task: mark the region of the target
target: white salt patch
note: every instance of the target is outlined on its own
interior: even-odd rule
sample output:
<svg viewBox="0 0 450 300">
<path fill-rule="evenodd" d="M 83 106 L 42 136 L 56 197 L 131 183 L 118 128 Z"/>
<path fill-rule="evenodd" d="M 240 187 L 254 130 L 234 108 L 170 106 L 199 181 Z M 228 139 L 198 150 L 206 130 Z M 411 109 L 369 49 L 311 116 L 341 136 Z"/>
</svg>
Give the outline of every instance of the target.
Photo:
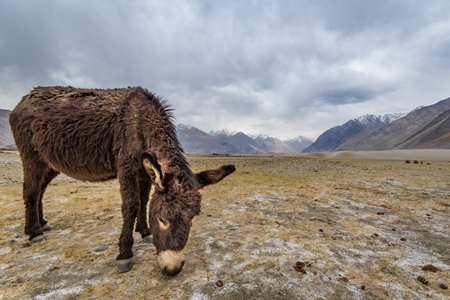
<svg viewBox="0 0 450 300">
<path fill-rule="evenodd" d="M 40 300 L 44 300 L 54 296 L 61 295 L 63 296 L 75 293 L 81 292 L 84 289 L 80 286 L 76 286 L 71 288 L 55 290 L 41 295 L 36 296 L 35 299 Z"/>
<path fill-rule="evenodd" d="M 71 233 L 71 229 L 67 229 L 60 231 L 59 234 L 66 235 L 66 234 L 70 234 Z"/>
<path fill-rule="evenodd" d="M 219 293 L 220 294 L 224 294 L 232 292 L 236 290 L 237 289 L 237 285 L 235 283 L 231 282 L 230 283 L 226 283 L 221 289 Z"/>
<path fill-rule="evenodd" d="M 208 296 L 199 292 L 194 292 L 194 293 L 190 299 L 193 300 L 208 300 L 209 298 Z"/>
<path fill-rule="evenodd" d="M 224 264 L 222 263 L 224 262 L 217 261 L 213 261 L 215 262 L 211 262 L 210 265 L 210 269 L 213 270 L 217 270 L 221 269 Z"/>
<path fill-rule="evenodd" d="M 405 256 L 403 256 L 398 260 L 392 263 L 395 265 L 411 272 L 415 271 L 412 268 L 419 266 L 421 266 L 432 263 L 433 261 L 433 265 L 435 265 L 442 269 L 446 269 L 450 268 L 450 266 L 441 262 L 437 257 L 429 253 L 427 253 L 428 251 L 422 247 L 418 247 L 414 248 L 415 249 L 408 247 L 404 253 Z"/>
<path fill-rule="evenodd" d="M 246 283 L 241 286 L 249 290 L 254 290 L 258 288 L 258 285 L 251 283 Z"/>
<path fill-rule="evenodd" d="M 12 252 L 12 248 L 10 247 L 3 247 L 5 248 L 0 248 L 0 255 L 5 255 L 11 252 Z"/>
</svg>

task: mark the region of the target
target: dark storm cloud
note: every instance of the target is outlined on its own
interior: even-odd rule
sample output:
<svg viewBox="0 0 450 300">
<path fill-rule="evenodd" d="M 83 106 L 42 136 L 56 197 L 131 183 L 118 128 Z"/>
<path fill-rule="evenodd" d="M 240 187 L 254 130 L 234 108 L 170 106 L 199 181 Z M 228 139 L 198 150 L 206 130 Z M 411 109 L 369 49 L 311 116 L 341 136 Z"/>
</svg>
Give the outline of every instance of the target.
<svg viewBox="0 0 450 300">
<path fill-rule="evenodd" d="M 447 15 L 450 5 L 448 1 L 358 1 L 354 0 L 322 1 L 172 1 L 23 1 L 1 1 L 0 6 L 0 107 L 11 109 L 24 94 L 36 85 L 67 85 L 93 87 L 110 87 L 142 85 L 169 100 L 175 108 L 178 120 L 205 130 L 226 128 L 245 131 L 271 133 L 276 136 L 289 137 L 302 134 L 314 137 L 330 127 L 366 113 L 384 113 L 408 110 L 422 104 L 430 104 L 450 95 L 447 79 L 450 74 L 450 23 Z"/>
<path fill-rule="evenodd" d="M 337 89 L 327 90 L 323 91 L 323 93 L 319 95 L 319 99 L 321 99 L 324 103 L 331 104 L 350 104 L 364 102 L 374 98 L 375 94 L 365 88 L 359 87 L 351 88 Z"/>
</svg>

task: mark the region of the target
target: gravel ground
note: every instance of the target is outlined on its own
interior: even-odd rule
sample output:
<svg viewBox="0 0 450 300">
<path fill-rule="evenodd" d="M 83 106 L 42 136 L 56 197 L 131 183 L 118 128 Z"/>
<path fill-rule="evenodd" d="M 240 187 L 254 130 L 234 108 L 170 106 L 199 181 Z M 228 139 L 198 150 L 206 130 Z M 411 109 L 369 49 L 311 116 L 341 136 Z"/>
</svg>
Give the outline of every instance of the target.
<svg viewBox="0 0 450 300">
<path fill-rule="evenodd" d="M 121 226 L 120 201 L 117 182 L 87 183 L 60 176 L 47 189 L 44 202 L 45 215 L 55 230 L 46 233 L 46 241 L 31 246 L 23 232 L 22 170 L 17 154 L 2 153 L 0 157 L 0 227 L 0 299 L 337 299 L 450 299 L 450 212 L 450 162 L 443 160 L 423 160 L 423 155 L 415 160 L 410 154 L 399 160 L 345 155 L 331 157 L 295 156 L 188 156 L 195 171 L 230 163 L 236 164 L 237 171 L 216 185 L 204 189 L 201 215 L 195 218 L 186 250 L 186 265 L 180 274 L 172 278 L 163 276 L 159 270 L 153 245 L 142 242 L 137 233 L 135 238 L 133 270 L 123 274 L 117 273 L 114 259 L 118 252 L 117 244 Z"/>
</svg>

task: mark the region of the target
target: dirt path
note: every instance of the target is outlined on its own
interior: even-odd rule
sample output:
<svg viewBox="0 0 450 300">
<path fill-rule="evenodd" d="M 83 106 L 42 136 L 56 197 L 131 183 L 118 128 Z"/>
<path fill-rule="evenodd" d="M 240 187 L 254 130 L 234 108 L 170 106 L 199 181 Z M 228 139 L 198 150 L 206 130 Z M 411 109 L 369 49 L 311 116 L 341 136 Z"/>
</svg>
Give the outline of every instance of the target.
<svg viewBox="0 0 450 300">
<path fill-rule="evenodd" d="M 187 248 L 185 268 L 177 277 L 164 277 L 159 270 L 153 245 L 143 243 L 136 233 L 134 268 L 126 274 L 117 273 L 114 261 L 121 224 L 120 203 L 117 182 L 95 183 L 80 182 L 61 175 L 49 186 L 44 203 L 47 218 L 54 228 L 43 243 L 30 246 L 23 232 L 22 174 L 18 156 L 0 156 L 0 229 L 0 299 L 283 299 L 450 299 L 450 291 L 444 288 L 450 284 L 450 161 L 431 161 L 375 160 L 297 157 L 211 157 L 189 156 L 194 171 L 229 163 L 236 164 L 237 172 L 220 183 L 203 191 L 204 198 L 201 215 L 195 218 Z M 423 277 L 428 283 L 423 285 L 418 278 Z"/>
</svg>

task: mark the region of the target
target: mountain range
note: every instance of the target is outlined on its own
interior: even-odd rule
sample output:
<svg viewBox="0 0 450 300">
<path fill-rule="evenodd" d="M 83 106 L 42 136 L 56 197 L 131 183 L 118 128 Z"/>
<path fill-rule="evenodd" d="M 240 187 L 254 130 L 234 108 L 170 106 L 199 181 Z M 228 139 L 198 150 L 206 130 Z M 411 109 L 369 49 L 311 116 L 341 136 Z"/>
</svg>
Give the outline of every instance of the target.
<svg viewBox="0 0 450 300">
<path fill-rule="evenodd" d="M 265 153 L 299 153 L 312 144 L 311 140 L 305 137 L 300 136 L 294 139 L 282 141 L 282 140 L 264 135 L 258 135 L 254 136 L 248 135 L 242 132 L 234 132 L 227 130 L 213 131 L 206 133 L 195 127 L 188 125 L 178 124 L 177 129 L 178 137 L 183 147 L 187 153 L 198 154 L 224 153 L 229 154 L 242 154 Z"/>
<path fill-rule="evenodd" d="M 352 141 L 358 141 L 375 131 L 384 127 L 393 121 L 404 116 L 404 114 L 397 113 L 399 114 L 391 114 L 379 116 L 373 115 L 365 115 L 352 119 L 341 125 L 330 128 L 320 135 L 314 143 L 302 152 L 313 152 L 336 151 L 345 150 L 352 147 Z"/>
<path fill-rule="evenodd" d="M 187 153 L 198 154 L 209 154 L 213 153 L 224 154 L 282 153 L 341 151 L 408 149 L 450 149 L 450 97 L 432 105 L 419 107 L 407 114 L 396 113 L 381 116 L 367 115 L 352 119 L 343 124 L 330 128 L 320 135 L 314 142 L 302 136 L 289 140 L 282 140 L 264 135 L 248 135 L 242 132 L 232 132 L 227 130 L 213 131 L 207 133 L 193 126 L 180 124 L 177 127 L 178 138 Z M 15 148 L 14 142 L 8 120 L 10 111 L 0 109 L 0 148 Z"/>
<path fill-rule="evenodd" d="M 305 152 L 341 151 L 346 150 L 350 151 L 369 150 L 412 149 L 450 149 L 450 97 L 429 106 L 422 106 L 417 108 L 405 115 L 398 114 L 381 116 L 368 115 L 358 118 L 353 119 L 341 125 L 329 129 L 319 136 L 315 142 L 310 146 L 302 151 Z"/>
</svg>

